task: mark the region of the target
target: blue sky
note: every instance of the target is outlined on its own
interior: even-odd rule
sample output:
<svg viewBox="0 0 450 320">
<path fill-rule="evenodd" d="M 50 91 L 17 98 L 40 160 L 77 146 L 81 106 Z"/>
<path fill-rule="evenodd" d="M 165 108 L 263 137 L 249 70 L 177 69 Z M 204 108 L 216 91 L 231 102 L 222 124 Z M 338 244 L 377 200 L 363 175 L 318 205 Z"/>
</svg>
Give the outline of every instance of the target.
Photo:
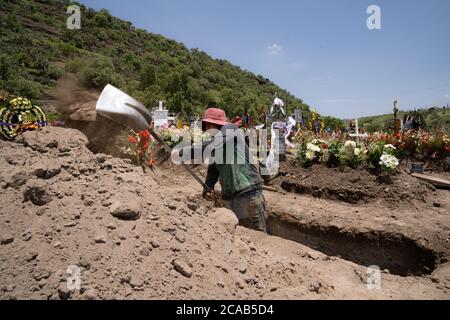
<svg viewBox="0 0 450 320">
<path fill-rule="evenodd" d="M 322 114 L 348 118 L 392 112 L 393 99 L 398 99 L 400 108 L 407 109 L 436 105 L 442 106 L 450 103 L 450 0 L 280 0 L 276 1 L 254 0 L 80 0 L 83 4 L 96 9 L 106 8 L 113 15 L 132 22 L 136 26 L 184 43 L 190 48 L 199 48 L 215 58 L 226 59 L 242 68 L 265 76 L 303 100 Z M 368 30 L 366 23 L 369 15 L 366 11 L 369 5 L 378 5 L 381 10 L 381 30 Z"/>
</svg>

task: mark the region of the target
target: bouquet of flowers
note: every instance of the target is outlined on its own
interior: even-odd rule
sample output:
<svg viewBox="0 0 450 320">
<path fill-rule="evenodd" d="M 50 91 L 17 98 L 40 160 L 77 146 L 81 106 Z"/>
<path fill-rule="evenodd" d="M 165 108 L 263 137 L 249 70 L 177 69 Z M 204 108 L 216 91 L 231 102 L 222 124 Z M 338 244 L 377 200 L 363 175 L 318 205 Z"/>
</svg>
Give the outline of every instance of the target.
<svg viewBox="0 0 450 320">
<path fill-rule="evenodd" d="M 380 159 L 380 161 L 379 163 L 382 169 L 390 173 L 394 172 L 397 168 L 399 164 L 399 160 L 394 156 L 389 154 L 383 154 Z"/>
<path fill-rule="evenodd" d="M 334 167 L 339 165 L 340 163 L 340 152 L 343 146 L 340 142 L 336 142 L 329 145 L 328 144 L 328 148 L 323 150 L 324 154 L 323 157 L 324 162 L 326 162 L 329 167 Z"/>
<path fill-rule="evenodd" d="M 423 155 L 424 158 L 438 159 L 442 159 L 448 156 L 450 152 L 449 138 L 447 134 L 438 131 L 432 134 L 424 132 L 419 132 L 419 141 L 417 149 L 417 152 Z"/>
<path fill-rule="evenodd" d="M 149 151 L 151 145 L 155 143 L 154 138 L 150 135 L 149 131 L 145 130 L 138 132 L 131 130 L 131 134 L 128 137 L 128 141 L 130 142 L 131 146 L 127 149 L 128 153 L 133 159 L 135 164 L 142 166 L 145 171 L 145 167 L 148 167 L 153 170 L 156 163 L 156 160 L 152 157 Z"/>
<path fill-rule="evenodd" d="M 329 158 L 328 146 L 327 142 L 320 139 L 315 139 L 310 142 L 306 144 L 306 140 L 302 140 L 299 148 L 297 152 L 297 160 L 301 165 L 306 167 L 310 166 L 315 163 L 323 162 L 327 162 Z"/>
<path fill-rule="evenodd" d="M 363 145 L 358 144 L 354 141 L 348 140 L 350 141 L 346 141 L 340 152 L 340 159 L 342 163 L 349 166 L 353 168 L 357 168 L 359 166 L 364 162 L 366 157 L 365 158 L 366 151 Z"/>
<path fill-rule="evenodd" d="M 386 172 L 391 173 L 395 172 L 399 164 L 398 158 L 396 157 L 397 149 L 393 144 L 387 144 L 383 141 L 378 141 L 371 144 L 367 153 L 367 159 L 369 166 L 376 168 L 381 169 Z"/>
<path fill-rule="evenodd" d="M 182 142 L 198 143 L 202 142 L 208 138 L 208 134 L 203 132 L 200 130 L 195 130 L 191 128 L 187 127 L 180 129 L 171 127 L 167 128 L 162 127 L 156 130 L 169 147 L 173 148 Z"/>
</svg>

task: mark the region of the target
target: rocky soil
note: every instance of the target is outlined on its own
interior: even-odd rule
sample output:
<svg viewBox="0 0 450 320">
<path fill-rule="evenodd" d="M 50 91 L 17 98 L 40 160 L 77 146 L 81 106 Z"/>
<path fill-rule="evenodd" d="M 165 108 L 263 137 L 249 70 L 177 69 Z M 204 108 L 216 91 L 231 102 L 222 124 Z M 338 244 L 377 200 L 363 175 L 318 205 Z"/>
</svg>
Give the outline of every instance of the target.
<svg viewBox="0 0 450 320">
<path fill-rule="evenodd" d="M 312 245 L 308 247 L 299 243 L 241 228 L 231 212 L 204 201 L 200 195 L 201 187 L 180 168 L 168 167 L 145 174 L 126 160 L 114 158 L 104 154 L 94 154 L 87 148 L 88 139 L 77 130 L 49 127 L 38 131 L 26 132 L 15 142 L 0 141 L 0 257 L 0 299 L 448 299 L 450 295 L 450 266 L 441 259 L 439 266 L 431 274 L 400 276 L 384 270 L 381 275 L 381 290 L 368 290 L 367 285 L 367 265 Z M 299 216 L 294 209 L 306 204 L 318 209 L 321 200 L 281 193 L 266 193 L 270 209 L 287 201 L 290 216 Z M 336 214 L 336 220 L 344 224 L 344 213 Z M 441 243 L 442 251 L 447 247 Z"/>
</svg>

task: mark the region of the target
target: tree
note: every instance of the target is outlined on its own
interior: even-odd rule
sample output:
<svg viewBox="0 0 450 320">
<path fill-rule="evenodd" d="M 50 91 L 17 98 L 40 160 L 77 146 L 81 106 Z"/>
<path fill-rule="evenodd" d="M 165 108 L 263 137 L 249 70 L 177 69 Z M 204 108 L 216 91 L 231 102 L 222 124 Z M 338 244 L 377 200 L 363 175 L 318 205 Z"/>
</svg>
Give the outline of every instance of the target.
<svg viewBox="0 0 450 320">
<path fill-rule="evenodd" d="M 140 74 L 140 79 L 141 85 L 143 89 L 146 89 L 155 84 L 156 84 L 156 72 L 155 68 L 152 64 L 146 63 L 145 63 L 142 68 Z"/>
<path fill-rule="evenodd" d="M 122 78 L 116 72 L 113 64 L 110 59 L 100 55 L 97 55 L 92 57 L 86 61 L 77 59 L 71 62 L 69 69 L 76 72 L 79 78 L 85 85 L 96 88 L 100 88 L 104 87 L 107 83 L 120 86 L 122 83 Z"/>
<path fill-rule="evenodd" d="M 329 129 L 334 130 L 337 128 L 341 130 L 343 130 L 345 129 L 345 125 L 344 121 L 341 120 L 336 118 L 330 117 L 323 117 L 323 120 L 325 129 Z"/>
<path fill-rule="evenodd" d="M 107 28 L 112 26 L 112 18 L 108 11 L 104 9 L 101 9 L 94 17 L 94 24 L 99 27 Z"/>
</svg>

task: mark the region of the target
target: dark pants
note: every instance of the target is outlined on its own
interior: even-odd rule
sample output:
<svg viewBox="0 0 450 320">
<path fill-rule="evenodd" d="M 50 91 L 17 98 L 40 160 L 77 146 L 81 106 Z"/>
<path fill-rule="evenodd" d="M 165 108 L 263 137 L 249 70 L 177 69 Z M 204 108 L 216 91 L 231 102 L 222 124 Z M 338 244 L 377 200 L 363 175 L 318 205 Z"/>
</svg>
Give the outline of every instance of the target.
<svg viewBox="0 0 450 320">
<path fill-rule="evenodd" d="M 261 189 L 241 195 L 233 199 L 224 201 L 225 207 L 231 210 L 235 213 L 239 220 L 240 225 L 252 229 L 267 233 L 267 228 L 266 224 L 267 218 L 265 200 Z"/>
</svg>

